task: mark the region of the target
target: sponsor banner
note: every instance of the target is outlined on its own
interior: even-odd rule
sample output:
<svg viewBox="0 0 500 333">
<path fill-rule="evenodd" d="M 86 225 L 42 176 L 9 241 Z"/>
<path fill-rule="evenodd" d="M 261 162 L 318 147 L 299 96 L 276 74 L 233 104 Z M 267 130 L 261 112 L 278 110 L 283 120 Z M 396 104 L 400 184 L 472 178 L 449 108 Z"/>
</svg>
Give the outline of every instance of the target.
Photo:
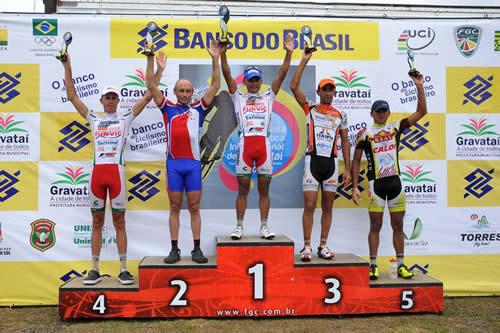
<svg viewBox="0 0 500 333">
<path fill-rule="evenodd" d="M 390 94 L 391 104 L 391 110 L 396 112 L 401 109 L 406 110 L 416 107 L 418 99 L 417 90 L 413 81 L 406 73 L 402 73 L 397 80 L 393 80 L 390 84 L 391 96 Z M 429 72 L 430 73 L 424 72 L 424 91 L 426 98 L 427 106 L 437 102 L 441 95 L 435 73 Z M 380 99 L 380 96 L 374 99 Z"/>
<path fill-rule="evenodd" d="M 466 113 L 474 115 L 484 113 L 500 113 L 500 85 L 495 84 L 495 79 L 500 76 L 500 67 L 446 67 L 446 87 L 447 113 Z"/>
<path fill-rule="evenodd" d="M 358 179 L 359 184 L 358 187 L 360 191 L 361 195 L 361 201 L 358 207 L 352 200 L 352 191 L 353 187 L 352 182 L 346 185 L 346 184 L 342 182 L 342 177 L 345 169 L 343 161 L 339 161 L 338 165 L 339 167 L 339 171 L 337 192 L 335 196 L 334 208 L 362 208 L 367 209 L 368 205 L 368 194 L 369 188 L 367 174 L 367 164 L 365 160 L 361 162 L 359 178 Z M 321 195 L 322 191 L 319 191 L 320 194 L 318 195 L 317 206 L 319 209 L 321 206 Z"/>
<path fill-rule="evenodd" d="M 74 84 L 77 96 L 89 107 L 88 101 L 94 102 L 100 98 L 100 88 L 97 74 L 92 71 L 89 71 L 81 73 L 73 70 L 73 84 Z M 63 78 L 64 74 L 63 68 L 61 68 L 61 78 L 57 77 L 52 77 L 52 81 L 50 83 L 50 89 L 44 87 L 46 92 L 55 100 L 51 101 L 55 104 L 61 104 L 68 103 L 72 109 L 73 107 L 67 98 L 66 85 L 65 79 Z"/>
<path fill-rule="evenodd" d="M 300 30 L 303 25 L 309 25 L 314 32 L 313 43 L 321 51 L 315 55 L 315 59 L 330 60 L 379 60 L 379 22 L 325 21 L 269 20 L 243 20 L 235 19 L 230 21 L 229 30 L 229 37 L 233 43 L 230 47 L 230 59 L 248 59 L 248 52 L 252 52 L 254 59 L 282 59 L 284 55 L 282 44 L 286 35 L 291 34 L 295 40 L 295 47 L 304 48 L 305 42 Z M 170 58 L 207 58 L 205 49 L 209 42 L 219 37 L 219 31 L 218 20 L 188 20 L 174 19 L 166 20 L 155 20 L 159 27 L 153 38 L 157 51 L 162 49 L 167 52 Z M 152 19 L 111 18 L 110 30 L 111 34 L 110 43 L 111 58 L 144 58 L 141 53 L 146 42 L 146 24 Z M 299 58 L 300 52 L 295 52 L 294 57 Z"/>
<path fill-rule="evenodd" d="M 31 161 L 35 161 L 39 160 L 39 114 L 11 113 L 0 113 L 0 157 L 4 160 Z"/>
<path fill-rule="evenodd" d="M 126 167 L 127 197 L 127 210 L 169 210 L 169 204 L 166 191 L 166 180 L 165 161 L 159 162 L 129 162 Z"/>
<path fill-rule="evenodd" d="M 493 159 L 500 160 L 500 116 L 493 114 L 479 114 L 475 115 L 467 114 L 461 115 L 447 115 L 447 130 L 449 141 L 447 145 L 447 158 L 458 160 L 488 160 Z"/>
<path fill-rule="evenodd" d="M 466 58 L 472 57 L 476 52 L 480 44 L 483 30 L 480 26 L 471 24 L 466 24 L 454 28 L 453 33 L 455 44 L 460 54 Z"/>
<path fill-rule="evenodd" d="M 500 179 L 499 170 L 497 170 L 498 161 L 454 161 L 450 160 L 448 162 L 448 206 L 453 207 L 498 206 L 498 202 L 500 187 Z"/>
<path fill-rule="evenodd" d="M 392 30 L 397 33 L 396 42 L 396 54 L 406 56 L 408 51 L 412 52 L 416 55 L 433 55 L 431 56 L 439 55 L 439 51 L 437 35 L 442 32 L 437 27 L 428 25 L 417 25 L 410 23 L 405 25 L 398 33 L 396 29 Z"/>
<path fill-rule="evenodd" d="M 333 104 L 338 108 L 344 111 L 350 117 L 354 113 L 363 113 L 368 116 L 372 103 L 374 100 L 372 96 L 372 88 L 371 77 L 367 76 L 373 74 L 373 71 L 369 71 L 363 68 L 363 70 L 351 68 L 345 68 L 330 76 L 329 77 L 333 78 L 336 84 L 336 96 L 333 101 Z"/>
<path fill-rule="evenodd" d="M 60 48 L 61 38 L 59 36 L 58 18 L 33 18 L 31 23 L 32 29 L 32 42 L 31 47 L 29 51 L 36 57 L 54 57 L 57 52 Z"/>
<path fill-rule="evenodd" d="M 467 214 L 462 214 L 460 221 L 458 238 L 459 246 L 463 248 L 468 252 L 481 253 L 486 252 L 493 253 L 496 251 L 500 250 L 500 219 L 493 211 L 485 209 L 476 208 L 468 210 Z"/>
<path fill-rule="evenodd" d="M 403 131 L 401 137 L 399 149 L 399 156 L 401 160 L 442 160 L 446 159 L 446 151 L 445 114 L 437 113 L 428 113 L 415 124 L 410 128 Z M 410 115 L 408 114 L 396 114 L 388 121 L 393 121 L 397 119 L 401 119 Z"/>
<path fill-rule="evenodd" d="M 432 161 L 420 160 L 412 161 L 404 160 L 400 162 L 401 178 L 403 182 L 403 186 L 406 196 L 406 201 L 408 209 L 417 209 L 421 207 L 426 209 L 430 208 L 429 205 L 436 207 L 441 207 L 445 205 L 446 199 L 446 185 L 445 178 L 441 176 L 446 173 L 446 164 L 441 161 Z"/>
<path fill-rule="evenodd" d="M 40 128 L 44 130 L 41 133 L 41 144 L 40 151 L 41 155 L 40 159 L 46 161 L 90 161 L 93 157 L 93 147 L 91 130 L 86 119 L 83 119 L 77 111 L 68 113 L 57 113 L 47 112 L 41 113 Z"/>
<path fill-rule="evenodd" d="M 0 112 L 39 112 L 40 84 L 40 64 L 0 64 Z"/>
<path fill-rule="evenodd" d="M 38 210 L 38 162 L 0 162 L 0 211 L 23 210 L 21 211 Z"/>
<path fill-rule="evenodd" d="M 9 37 L 8 39 L 9 32 L 8 27 L 5 25 L 0 25 L 0 52 L 9 50 L 8 49 L 8 43 Z"/>
</svg>

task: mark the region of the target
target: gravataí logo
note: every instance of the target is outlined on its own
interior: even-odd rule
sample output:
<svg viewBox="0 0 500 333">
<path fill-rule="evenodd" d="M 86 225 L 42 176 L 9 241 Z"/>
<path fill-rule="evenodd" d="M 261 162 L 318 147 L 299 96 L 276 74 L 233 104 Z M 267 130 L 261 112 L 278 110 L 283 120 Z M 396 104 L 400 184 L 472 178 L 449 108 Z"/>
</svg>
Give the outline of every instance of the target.
<svg viewBox="0 0 500 333">
<path fill-rule="evenodd" d="M 31 227 L 30 242 L 31 246 L 38 250 L 42 252 L 46 251 L 54 246 L 56 242 L 55 227 L 55 222 L 44 218 L 35 221 L 31 223 Z"/>
<path fill-rule="evenodd" d="M 66 173 L 58 173 L 56 174 L 61 178 L 51 183 L 52 185 L 61 184 L 76 185 L 87 184 L 88 182 L 89 173 L 87 173 L 83 172 L 84 167 L 80 167 L 75 170 L 74 168 L 70 167 L 65 167 L 66 171 Z"/>
<path fill-rule="evenodd" d="M 491 128 L 495 127 L 495 124 L 487 124 L 487 119 L 480 117 L 474 118 L 469 119 L 469 124 L 461 124 L 466 130 L 457 134 L 457 136 L 464 135 L 482 136 L 487 135 L 500 135 L 496 132 L 492 131 Z"/>
<path fill-rule="evenodd" d="M 5 134 L 17 132 L 28 132 L 28 131 L 18 126 L 24 123 L 24 121 L 15 121 L 14 115 L 10 114 L 0 114 L 0 134 Z"/>
<path fill-rule="evenodd" d="M 129 189 L 130 196 L 129 194 L 128 198 L 128 202 L 136 198 L 140 199 L 142 201 L 147 201 L 161 191 L 155 186 L 160 180 L 161 171 L 159 170 L 153 174 L 145 170 L 141 171 L 129 179 L 129 182 L 134 185 Z"/>
<path fill-rule="evenodd" d="M 414 183 L 427 182 L 434 182 L 436 181 L 432 179 L 427 176 L 433 172 L 429 171 L 423 171 L 423 166 L 421 165 L 412 165 L 410 166 L 406 166 L 406 171 L 401 172 L 402 180 L 406 182 Z"/>
<path fill-rule="evenodd" d="M 407 148 L 413 151 L 416 151 L 429 142 L 426 137 L 426 135 L 428 132 L 429 120 L 423 124 L 416 123 L 415 125 L 410 128 L 405 129 L 402 133 L 399 150 L 401 151 L 406 148 Z"/>
<path fill-rule="evenodd" d="M 337 88 L 338 87 L 342 87 L 350 89 L 351 88 L 363 87 L 364 88 L 369 88 L 369 86 L 361 81 L 367 78 L 363 76 L 358 76 L 358 71 L 354 70 L 345 70 L 345 69 L 340 71 L 340 76 L 332 76 L 335 80 Z"/>
</svg>

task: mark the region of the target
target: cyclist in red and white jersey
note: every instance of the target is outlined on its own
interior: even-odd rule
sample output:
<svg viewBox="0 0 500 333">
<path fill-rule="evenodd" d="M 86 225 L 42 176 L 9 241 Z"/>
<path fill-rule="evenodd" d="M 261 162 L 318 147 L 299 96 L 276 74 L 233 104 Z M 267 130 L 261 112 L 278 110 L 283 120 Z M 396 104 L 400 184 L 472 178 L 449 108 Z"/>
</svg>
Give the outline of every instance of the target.
<svg viewBox="0 0 500 333">
<path fill-rule="evenodd" d="M 292 35 L 287 35 L 283 44 L 286 51 L 284 60 L 276 77 L 272 83 L 271 88 L 261 93 L 262 73 L 258 67 L 254 66 L 247 67 L 244 72 L 244 82 L 247 92 L 243 92 L 237 89 L 237 85 L 231 74 L 226 54 L 227 46 L 221 48 L 221 59 L 222 71 L 234 104 L 239 126 L 240 136 L 239 151 L 236 169 L 239 187 L 236 203 L 237 224 L 235 230 L 230 234 L 231 238 L 236 240 L 241 238 L 243 233 L 243 221 L 247 205 L 247 199 L 250 188 L 252 171 L 255 164 L 258 176 L 259 205 L 261 220 L 260 232 L 262 237 L 268 239 L 274 238 L 276 234 L 268 230 L 267 222 L 270 204 L 269 193 L 269 186 L 271 181 L 273 170 L 271 147 L 269 137 L 269 127 L 274 100 L 289 69 L 294 46 Z"/>
<path fill-rule="evenodd" d="M 336 94 L 336 86 L 333 79 L 327 78 L 320 80 L 316 91 L 320 99 L 320 103 L 316 105 L 309 104 L 300 86 L 300 80 L 307 64 L 313 55 L 304 51 L 301 60 L 291 82 L 290 87 L 298 103 L 303 109 L 306 115 L 307 145 L 304 168 L 303 185 L 304 202 L 303 223 L 304 247 L 300 253 L 302 261 L 310 261 L 312 256 L 311 237 L 314 211 L 315 211 L 319 186 L 322 190 L 321 208 L 322 207 L 320 244 L 317 252 L 319 257 L 323 259 L 332 259 L 335 253 L 328 248 L 327 242 L 332 221 L 332 210 L 338 184 L 338 170 L 337 147 L 338 140 L 340 137 L 344 164 L 343 183 L 347 184 L 351 181 L 350 158 L 350 145 L 348 139 L 348 127 L 347 116 L 343 111 L 336 108 L 331 104 Z"/>
<path fill-rule="evenodd" d="M 128 272 L 126 264 L 127 246 L 127 238 L 125 226 L 126 192 L 123 152 L 131 123 L 151 100 L 152 96 L 148 91 L 129 111 L 121 113 L 117 112 L 119 101 L 119 91 L 113 87 L 107 87 L 102 90 L 100 101 L 103 106 L 104 113 L 98 113 L 90 109 L 81 101 L 76 92 L 73 82 L 70 54 L 64 62 L 66 89 L 68 99 L 83 118 L 88 121 L 93 134 L 94 150 L 93 168 L 91 173 L 89 202 L 92 213 L 92 231 L 91 240 L 92 268 L 82 283 L 90 285 L 96 284 L 102 280 L 99 270 L 99 258 L 102 245 L 102 229 L 104 225 L 105 211 L 105 205 L 108 193 L 111 202 L 113 222 L 116 232 L 116 239 L 120 262 L 120 272 L 118 276 L 118 281 L 123 284 L 134 284 L 134 277 Z M 161 76 L 161 68 L 155 77 L 159 80 Z"/>
</svg>

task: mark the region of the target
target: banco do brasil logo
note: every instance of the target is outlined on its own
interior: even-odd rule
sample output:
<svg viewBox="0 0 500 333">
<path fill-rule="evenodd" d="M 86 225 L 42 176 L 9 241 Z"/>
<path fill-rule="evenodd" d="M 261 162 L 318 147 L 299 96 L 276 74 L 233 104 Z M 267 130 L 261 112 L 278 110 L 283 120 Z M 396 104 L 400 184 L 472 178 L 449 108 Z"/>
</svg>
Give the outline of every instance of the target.
<svg viewBox="0 0 500 333">
<path fill-rule="evenodd" d="M 20 79 L 22 75 L 20 72 L 13 76 L 6 72 L 2 72 L 0 75 L 0 103 L 5 104 L 20 94 L 21 93 L 14 88 L 20 84 L 19 78 Z"/>
<path fill-rule="evenodd" d="M 167 42 L 163 39 L 167 34 L 166 29 L 168 28 L 168 24 L 163 25 L 165 26 L 158 26 L 156 30 L 152 34 L 152 41 L 154 44 L 154 51 L 157 51 L 167 45 Z M 148 32 L 147 27 L 146 27 L 142 29 L 137 33 L 143 38 L 138 42 L 139 47 L 137 49 L 137 53 L 141 53 L 144 49 L 145 45 L 148 43 L 146 39 L 146 36 Z"/>
<path fill-rule="evenodd" d="M 342 182 L 342 174 L 339 174 L 338 178 L 338 182 L 339 186 L 338 185 L 337 191 L 335 195 L 335 199 L 337 199 L 341 196 L 342 196 L 348 200 L 352 200 L 352 194 L 353 184 L 351 181 L 350 183 L 346 185 L 346 184 Z M 358 181 L 358 188 L 361 193 L 365 190 L 365 188 L 361 186 L 362 182 L 367 178 L 365 178 L 366 174 L 366 169 L 362 169 L 359 174 Z"/>
<path fill-rule="evenodd" d="M 463 178 L 468 182 L 468 185 L 464 188 L 466 192 L 464 194 L 464 199 L 472 195 L 476 198 L 481 198 L 493 190 L 493 187 L 488 183 L 493 179 L 491 175 L 494 173 L 494 169 L 491 169 L 486 172 L 479 168 L 478 168 Z"/>
<path fill-rule="evenodd" d="M 4 202 L 19 192 L 14 186 L 19 182 L 18 176 L 22 173 L 18 170 L 12 174 L 4 170 L 0 170 L 0 202 Z"/>
<path fill-rule="evenodd" d="M 463 84 L 468 90 L 464 95 L 465 99 L 463 101 L 463 105 L 467 104 L 468 102 L 472 102 L 477 105 L 480 105 L 491 97 L 493 95 L 488 91 L 492 85 L 491 81 L 493 80 L 493 75 L 492 75 L 484 79 L 481 75 L 476 75 L 468 81 Z"/>
<path fill-rule="evenodd" d="M 143 201 L 146 201 L 154 196 L 161 191 L 155 186 L 160 180 L 161 171 L 159 170 L 153 174 L 145 170 L 143 170 L 137 174 L 129 179 L 129 182 L 134 185 L 129 189 L 130 196 L 129 194 L 128 199 L 129 202 L 135 198 L 137 198 Z"/>
<path fill-rule="evenodd" d="M 423 146 L 429 142 L 426 138 L 426 134 L 428 133 L 429 120 L 423 124 L 416 123 L 413 127 L 405 129 L 402 133 L 400 144 L 401 143 L 399 150 L 401 151 L 406 148 L 407 148 L 415 152 Z"/>
<path fill-rule="evenodd" d="M 78 151 L 90 143 L 90 140 L 86 137 L 90 132 L 87 122 L 86 126 L 77 121 L 73 121 L 59 131 L 64 137 L 58 142 L 62 145 L 58 147 L 58 152 L 68 149 L 74 152 Z"/>
</svg>

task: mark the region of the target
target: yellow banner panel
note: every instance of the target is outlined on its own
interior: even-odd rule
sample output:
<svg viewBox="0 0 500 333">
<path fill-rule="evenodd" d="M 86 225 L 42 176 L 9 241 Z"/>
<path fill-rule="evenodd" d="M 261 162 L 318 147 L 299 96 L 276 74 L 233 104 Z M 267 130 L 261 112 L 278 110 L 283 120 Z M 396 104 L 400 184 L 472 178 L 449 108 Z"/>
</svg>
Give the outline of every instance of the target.
<svg viewBox="0 0 500 333">
<path fill-rule="evenodd" d="M 40 64 L 0 64 L 0 112 L 39 112 L 40 106 Z"/>
<path fill-rule="evenodd" d="M 291 34 L 295 41 L 295 48 L 303 49 L 305 44 L 303 36 L 300 32 L 302 26 L 309 25 L 314 33 L 312 42 L 319 51 L 314 56 L 316 60 L 379 60 L 379 22 L 313 21 L 281 20 L 242 20 L 236 19 L 229 22 L 229 37 L 232 43 L 229 47 L 228 55 L 230 59 L 284 59 L 283 41 L 286 35 Z M 159 19 L 155 21 L 159 27 L 153 35 L 156 51 L 161 50 L 166 51 L 169 58 L 209 58 L 205 49 L 211 40 L 217 39 L 220 34 L 219 19 L 210 20 L 176 19 Z M 111 58 L 144 58 L 142 52 L 146 42 L 146 25 L 151 19 L 116 18 L 111 20 L 110 32 L 111 31 L 110 45 Z M 294 53 L 294 58 L 299 59 L 302 53 L 298 51 Z"/>
<path fill-rule="evenodd" d="M 38 210 L 38 162 L 0 162 L 0 211 L 31 210 Z"/>
<path fill-rule="evenodd" d="M 127 162 L 125 169 L 126 170 L 127 190 L 127 210 L 167 210 L 170 208 L 166 188 L 166 179 L 165 162 Z"/>
</svg>

